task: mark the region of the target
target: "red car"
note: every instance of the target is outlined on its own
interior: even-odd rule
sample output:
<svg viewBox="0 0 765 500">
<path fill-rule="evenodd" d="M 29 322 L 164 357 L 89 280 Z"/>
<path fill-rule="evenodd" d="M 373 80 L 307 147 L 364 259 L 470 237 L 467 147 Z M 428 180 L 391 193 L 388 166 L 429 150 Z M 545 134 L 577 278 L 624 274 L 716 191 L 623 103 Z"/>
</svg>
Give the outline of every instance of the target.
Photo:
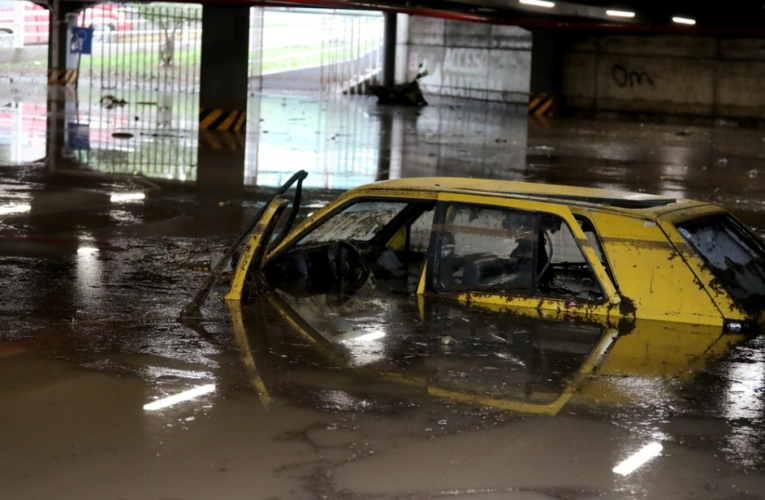
<svg viewBox="0 0 765 500">
<path fill-rule="evenodd" d="M 123 5 L 99 4 L 82 11 L 78 17 L 78 25 L 83 26 L 94 27 L 94 40 L 107 43 L 113 41 L 115 37 L 123 33 L 131 30 L 130 14 Z"/>
<path fill-rule="evenodd" d="M 47 43 L 49 34 L 49 11 L 39 5 L 29 2 L 22 2 L 10 0 L 0 0 L 0 47 L 10 48 L 16 46 Z M 123 5 L 98 4 L 81 12 L 78 17 L 78 26 L 93 26 L 95 30 L 94 37 L 96 41 L 111 42 L 118 34 L 131 30 L 128 10 Z M 23 40 L 14 41 L 20 32 L 23 32 Z"/>
<path fill-rule="evenodd" d="M 43 44 L 48 42 L 49 26 L 49 11 L 42 7 L 31 2 L 22 2 L 6 0 L 0 0 L 0 47 L 6 47 L 21 46 L 31 44 Z M 14 45 L 14 40 L 19 33 L 23 33 L 22 39 Z"/>
</svg>

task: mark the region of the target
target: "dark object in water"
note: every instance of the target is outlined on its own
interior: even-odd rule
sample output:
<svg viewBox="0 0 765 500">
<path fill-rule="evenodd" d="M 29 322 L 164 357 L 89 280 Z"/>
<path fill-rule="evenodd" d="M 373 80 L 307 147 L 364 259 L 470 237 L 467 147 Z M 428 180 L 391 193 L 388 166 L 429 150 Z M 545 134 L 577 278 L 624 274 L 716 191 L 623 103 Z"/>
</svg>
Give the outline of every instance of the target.
<svg viewBox="0 0 765 500">
<path fill-rule="evenodd" d="M 373 94 L 379 98 L 377 104 L 389 104 L 413 106 L 422 106 L 428 104 L 423 95 L 420 87 L 418 81 L 422 77 L 427 76 L 427 70 L 419 72 L 411 82 L 389 86 L 380 85 L 373 89 Z"/>
<path fill-rule="evenodd" d="M 112 109 L 117 106 L 123 106 L 128 103 L 123 99 L 119 99 L 112 95 L 103 95 L 100 100 L 100 104 L 106 109 Z"/>
</svg>

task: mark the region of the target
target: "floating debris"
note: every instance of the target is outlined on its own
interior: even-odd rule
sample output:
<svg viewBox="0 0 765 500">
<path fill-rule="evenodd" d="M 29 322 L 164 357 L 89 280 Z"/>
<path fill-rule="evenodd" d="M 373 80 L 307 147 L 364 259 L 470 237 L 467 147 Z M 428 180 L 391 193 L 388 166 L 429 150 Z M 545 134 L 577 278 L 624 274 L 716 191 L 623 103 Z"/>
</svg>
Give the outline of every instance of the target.
<svg viewBox="0 0 765 500">
<path fill-rule="evenodd" d="M 100 102 L 101 106 L 107 109 L 112 109 L 117 106 L 123 106 L 128 103 L 123 99 L 119 99 L 112 95 L 105 95 L 101 97 Z"/>
</svg>

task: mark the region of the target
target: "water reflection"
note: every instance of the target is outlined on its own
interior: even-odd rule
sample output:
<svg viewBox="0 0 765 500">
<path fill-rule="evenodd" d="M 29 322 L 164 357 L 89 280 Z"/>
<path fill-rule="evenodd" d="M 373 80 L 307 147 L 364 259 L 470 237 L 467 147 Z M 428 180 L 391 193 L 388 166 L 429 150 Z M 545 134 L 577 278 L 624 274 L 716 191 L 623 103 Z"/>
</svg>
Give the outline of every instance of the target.
<svg viewBox="0 0 765 500">
<path fill-rule="evenodd" d="M 298 168 L 309 171 L 307 187 L 345 189 L 376 180 L 412 176 L 469 176 L 546 182 L 639 191 L 724 202 L 746 209 L 762 210 L 754 190 L 765 177 L 757 174 L 762 170 L 761 134 L 754 130 L 633 123 L 530 119 L 519 109 L 498 104 L 432 98 L 432 105 L 418 109 L 378 106 L 373 98 L 358 96 L 251 94 L 249 103 L 246 134 L 198 133 L 198 95 L 135 90 L 51 89 L 5 84 L 0 90 L 7 103 L 0 111 L 0 148 L 5 162 L 18 163 L 46 156 L 43 140 L 46 130 L 51 138 L 47 150 L 50 168 L 70 167 L 110 174 L 144 177 L 190 185 L 199 179 L 205 189 L 221 175 L 229 176 L 224 187 L 230 191 L 250 186 L 278 186 Z M 227 171 L 200 175 L 201 153 L 205 148 L 211 163 Z M 48 120 L 44 103 L 50 97 Z"/>
<path fill-rule="evenodd" d="M 46 103 L 46 90 L 44 86 L 27 85 L 23 86 L 0 83 L 0 163 L 10 163 L 15 164 L 36 161 L 45 157 L 46 151 L 47 112 Z"/>
<path fill-rule="evenodd" d="M 243 205 L 201 203 L 185 189 L 155 189 L 169 184 L 194 187 L 200 178 L 196 152 L 195 110 L 182 117 L 182 104 L 157 125 L 156 106 L 134 104 L 157 96 L 127 96 L 125 108 L 101 109 L 96 91 L 87 114 L 83 96 L 54 127 L 77 125 L 77 133 L 59 135 L 60 147 L 82 139 L 79 125 L 88 124 L 87 149 L 64 150 L 53 166 L 61 176 L 48 176 L 41 166 L 4 167 L 0 195 L 1 265 L 7 299 L 2 309 L 6 340 L 22 339 L 45 352 L 3 359 L 7 383 L 4 417 L 17 432 L 9 443 L 6 479 L 11 492 L 30 491 L 90 465 L 126 472 L 162 451 L 162 459 L 117 480 L 138 485 L 144 475 L 179 467 L 176 477 L 188 478 L 189 456 L 197 460 L 194 470 L 208 470 L 211 450 L 228 459 L 279 462 L 295 481 L 336 478 L 304 496 L 332 498 L 343 484 L 357 496 L 382 476 L 382 487 L 366 495 L 432 498 L 458 495 L 538 493 L 580 497 L 640 495 L 662 498 L 669 489 L 684 497 L 739 498 L 726 484 L 763 479 L 740 471 L 761 470 L 765 461 L 763 337 L 724 335 L 712 328 L 643 322 L 617 325 L 559 317 L 528 317 L 399 295 L 395 297 L 360 296 L 340 306 L 327 307 L 326 298 L 277 295 L 230 312 L 219 301 L 210 301 L 208 320 L 194 328 L 174 321 L 204 277 L 196 264 L 209 265 L 211 253 L 224 247 L 249 219 L 259 197 L 248 197 Z M 246 160 L 233 169 L 240 185 L 277 183 L 300 166 L 312 170 L 313 186 L 339 188 L 377 179 L 410 175 L 476 175 L 659 191 L 665 188 L 706 199 L 718 187 L 737 191 L 736 197 L 713 198 L 726 204 L 751 199 L 752 219 L 762 224 L 761 176 L 750 179 L 762 140 L 755 131 L 739 131 L 751 150 L 741 151 L 718 130 L 713 147 L 694 149 L 709 136 L 665 134 L 669 126 L 635 134 L 640 124 L 561 122 L 526 132 L 525 119 L 481 104 L 454 105 L 436 100 L 424 110 L 378 108 L 371 99 L 303 96 L 259 96 L 251 102 Z M 214 382 L 216 393 L 156 414 L 140 411 L 151 400 Z M 254 470 L 267 482 L 274 469 L 241 464 L 240 474 L 195 475 L 212 488 L 248 486 Z M 668 451 L 625 478 L 615 478 L 613 466 L 655 440 Z M 46 152 L 24 117 L 20 134 L 0 133 L 25 158 L 40 159 Z M 651 162 L 651 151 L 682 141 L 686 151 Z M 54 453 L 68 458 L 73 442 L 91 444 L 77 459 L 44 459 Z M 132 497 L 194 494 L 164 489 L 134 491 Z M 311 190 L 305 206 L 315 209 L 329 196 Z M 171 153 L 153 163 L 152 146 L 162 141 Z M 284 483 L 284 497 L 303 493 L 299 482 Z M 152 133 L 179 133 L 178 137 L 141 136 L 142 121 Z M 217 137 L 221 148 L 239 145 L 237 137 Z M 182 451 L 167 459 L 160 442 Z M 421 485 L 437 476 L 440 491 Z M 626 154 L 622 147 L 629 141 L 639 142 Z M 715 161 L 723 154 L 730 161 L 725 167 Z M 524 418 L 534 412 L 557 417 Z M 305 462 L 320 454 L 326 462 Z M 306 449 L 289 451 L 299 440 Z"/>
<path fill-rule="evenodd" d="M 526 116 L 514 109 L 488 103 L 434 101 L 434 106 L 418 109 L 378 106 L 373 98 L 361 96 L 279 95 L 252 94 L 249 104 L 246 134 L 208 132 L 198 135 L 198 95 L 135 90 L 67 89 L 31 89 L 21 94 L 18 87 L 7 85 L 0 93 L 13 97 L 12 117 L 0 121 L 0 136 L 8 146 L 7 162 L 20 163 L 48 155 L 50 169 L 68 168 L 127 176 L 139 175 L 165 181 L 192 183 L 200 177 L 198 148 L 208 148 L 219 163 L 237 172 L 239 186 L 278 186 L 298 168 L 310 172 L 306 187 L 346 189 L 377 180 L 417 175 L 484 176 L 513 179 L 524 178 L 526 131 Z M 41 138 L 47 132 L 50 140 L 45 151 Z M 51 112 L 48 117 L 44 100 L 48 99 Z M 244 157 L 229 154 L 244 149 Z"/>
<path fill-rule="evenodd" d="M 103 279 L 101 275 L 103 270 L 99 256 L 99 250 L 96 246 L 89 245 L 86 240 L 77 250 L 76 257 L 76 276 L 77 282 L 76 286 L 77 296 L 77 300 L 81 303 L 86 303 L 98 306 L 101 294 L 100 289 Z"/>
<path fill-rule="evenodd" d="M 757 362 L 731 365 L 729 374 L 730 386 L 725 400 L 726 415 L 727 419 L 736 419 L 757 418 L 763 415 L 765 405 L 762 394 L 765 383 L 765 364 L 761 360 Z"/>
<path fill-rule="evenodd" d="M 719 328 L 643 321 L 610 324 L 608 320 L 590 321 L 561 315 L 542 319 L 536 311 L 514 314 L 467 306 L 443 300 L 387 299 L 362 293 L 340 306 L 330 306 L 325 295 L 297 295 L 280 290 L 242 312 L 232 303 L 236 317 L 244 313 L 245 320 L 235 325 L 248 340 L 246 347 L 260 370 L 259 379 L 271 381 L 264 390 L 275 391 L 293 384 L 321 387 L 322 370 L 340 369 L 349 375 L 420 387 L 425 393 L 453 400 L 530 413 L 559 413 L 564 406 L 629 407 L 680 405 L 678 391 L 746 337 L 720 334 Z M 311 377 L 296 377 L 296 373 L 312 373 Z"/>
<path fill-rule="evenodd" d="M 760 339 L 721 332 L 719 328 L 639 320 L 617 324 L 559 315 L 540 317 L 536 311 L 502 312 L 435 298 L 384 297 L 363 292 L 344 304 L 329 306 L 324 295 L 300 296 L 279 289 L 250 304 L 229 303 L 241 354 L 253 385 L 264 404 L 273 405 L 274 401 L 332 412 L 384 414 L 391 407 L 429 407 L 436 401 L 465 408 L 482 408 L 521 414 L 540 414 L 604 418 L 635 433 L 636 441 L 627 443 L 622 454 L 614 457 L 615 473 L 627 476 L 637 468 L 648 467 L 667 443 L 693 444 L 713 436 L 728 461 L 752 468 L 762 464 L 763 433 L 761 427 L 763 370 L 760 362 L 745 368 L 733 361 Z M 641 452 L 648 439 L 654 443 Z M 729 425 L 717 426 L 721 418 Z"/>
</svg>

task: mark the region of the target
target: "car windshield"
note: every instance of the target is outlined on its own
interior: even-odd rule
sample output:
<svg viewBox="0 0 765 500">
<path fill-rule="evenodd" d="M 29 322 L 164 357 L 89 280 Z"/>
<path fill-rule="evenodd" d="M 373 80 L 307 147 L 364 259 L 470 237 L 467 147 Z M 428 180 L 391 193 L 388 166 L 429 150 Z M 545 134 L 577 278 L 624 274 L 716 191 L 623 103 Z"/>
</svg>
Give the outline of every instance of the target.
<svg viewBox="0 0 765 500">
<path fill-rule="evenodd" d="M 369 241 L 386 225 L 407 206 L 408 202 L 388 201 L 366 201 L 353 204 L 345 209 L 322 224 L 299 241 L 298 245 L 348 240 L 359 241 Z"/>
<path fill-rule="evenodd" d="M 730 216 L 718 216 L 685 222 L 677 225 L 678 231 L 684 239 L 703 259 L 721 285 L 729 294 L 747 313 L 756 314 L 762 311 L 765 300 L 765 250 L 759 240 Z"/>
</svg>

